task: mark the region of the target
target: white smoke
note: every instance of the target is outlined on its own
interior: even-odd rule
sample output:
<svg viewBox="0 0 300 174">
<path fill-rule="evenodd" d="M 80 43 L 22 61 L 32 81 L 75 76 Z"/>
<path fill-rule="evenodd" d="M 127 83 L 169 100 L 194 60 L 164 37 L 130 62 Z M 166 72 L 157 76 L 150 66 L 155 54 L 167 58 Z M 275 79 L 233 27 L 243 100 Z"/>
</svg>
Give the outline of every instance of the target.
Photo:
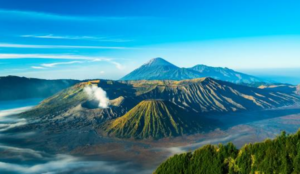
<svg viewBox="0 0 300 174">
<path fill-rule="evenodd" d="M 101 108 L 108 108 L 109 106 L 109 98 L 107 97 L 106 90 L 105 92 L 102 88 L 95 86 L 97 85 L 94 85 L 90 86 L 86 86 L 84 89 L 84 91 L 88 94 L 89 98 L 95 100 L 99 102 L 99 105 L 97 105 Z"/>
</svg>

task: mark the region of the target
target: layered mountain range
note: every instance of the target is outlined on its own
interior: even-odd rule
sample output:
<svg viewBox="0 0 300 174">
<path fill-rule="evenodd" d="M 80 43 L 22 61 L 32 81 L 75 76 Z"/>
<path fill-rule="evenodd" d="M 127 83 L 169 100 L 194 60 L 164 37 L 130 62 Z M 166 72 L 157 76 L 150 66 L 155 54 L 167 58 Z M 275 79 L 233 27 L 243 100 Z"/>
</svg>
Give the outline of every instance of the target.
<svg viewBox="0 0 300 174">
<path fill-rule="evenodd" d="M 33 109 L 21 115 L 28 118 L 39 119 L 53 129 L 56 125 L 58 129 L 63 129 L 69 127 L 77 127 L 86 126 L 93 127 L 100 133 L 106 135 L 115 136 L 121 138 L 135 138 L 139 139 L 150 138 L 159 138 L 176 136 L 205 131 L 215 127 L 214 121 L 209 121 L 209 114 L 214 113 L 225 113 L 242 111 L 268 109 L 295 104 L 300 101 L 299 96 L 295 93 L 277 92 L 273 90 L 254 88 L 217 80 L 210 78 L 201 78 L 199 79 L 176 81 L 169 80 L 163 81 L 159 80 L 147 81 L 123 81 L 97 80 L 80 83 L 68 88 L 45 100 L 39 105 Z M 103 108 L 99 107 L 99 101 L 90 98 L 85 89 L 92 86 L 103 89 L 109 98 L 109 104 L 107 108 Z"/>
<path fill-rule="evenodd" d="M 180 68 L 161 58 L 154 58 L 147 63 L 138 68 L 122 78 L 121 80 L 181 80 L 208 77 L 225 81 L 236 83 L 242 83 L 251 84 L 255 83 L 262 82 L 262 80 L 256 77 L 238 72 L 235 71 L 228 68 L 214 67 L 203 65 L 197 65 L 193 67 L 189 68 Z"/>
<path fill-rule="evenodd" d="M 208 77 L 238 84 L 243 84 L 247 86 L 255 87 L 270 88 L 274 88 L 274 84 L 278 90 L 279 89 L 296 90 L 296 87 L 291 85 L 285 84 L 277 84 L 265 82 L 256 77 L 237 72 L 233 70 L 226 68 L 215 67 L 211 67 L 204 65 L 197 65 L 193 67 L 189 68 L 180 68 L 172 64 L 161 58 L 156 58 L 151 60 L 137 69 L 132 72 L 121 79 L 122 81 L 139 80 L 182 80 L 199 78 Z M 4 77 L 0 77 L 0 101 L 7 100 L 15 100 L 33 98 L 44 98 L 49 97 L 62 90 L 82 81 L 78 80 L 65 79 L 53 80 L 40 79 L 34 78 L 30 78 L 14 76 L 6 76 Z M 23 88 L 20 91 L 20 85 Z"/>
<path fill-rule="evenodd" d="M 84 81 L 68 80 L 48 80 L 24 78 L 9 76 L 0 78 L 0 100 L 6 100 L 10 95 L 12 99 L 42 97 L 48 97 L 37 106 L 21 115 L 38 123 L 34 127 L 45 128 L 50 131 L 61 131 L 72 128 L 81 129 L 85 127 L 92 129 L 100 135 L 122 138 L 132 138 L 136 139 L 173 137 L 188 134 L 199 133 L 213 129 L 221 125 L 218 121 L 211 119 L 210 115 L 214 114 L 268 109 L 291 105 L 298 103 L 300 99 L 295 86 L 282 84 L 273 85 L 262 82 L 257 78 L 225 68 L 217 68 L 200 65 L 189 68 L 180 68 L 161 58 L 157 58 L 152 60 L 118 81 L 108 80 L 88 80 Z M 254 84 L 260 84 L 259 87 L 250 87 Z M 252 85 L 242 85 L 238 83 L 247 83 Z"/>
</svg>

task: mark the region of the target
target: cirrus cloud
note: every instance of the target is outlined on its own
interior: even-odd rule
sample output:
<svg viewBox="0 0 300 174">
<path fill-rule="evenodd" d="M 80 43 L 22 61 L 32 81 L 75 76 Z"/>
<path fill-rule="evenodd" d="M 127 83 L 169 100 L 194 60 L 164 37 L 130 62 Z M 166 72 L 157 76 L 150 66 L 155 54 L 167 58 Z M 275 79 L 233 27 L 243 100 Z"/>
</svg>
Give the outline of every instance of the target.
<svg viewBox="0 0 300 174">
<path fill-rule="evenodd" d="M 48 34 L 44 35 L 22 35 L 19 37 L 26 38 L 30 38 L 47 39 L 53 39 L 70 40 L 90 40 L 102 42 L 131 42 L 132 40 L 125 39 L 113 38 L 102 37 L 88 36 L 73 36 L 63 35 L 65 36 L 59 35 Z"/>
<path fill-rule="evenodd" d="M 72 64 L 83 63 L 83 61 L 72 61 L 68 62 L 64 62 L 54 63 L 50 63 L 40 64 L 44 67 L 54 67 L 58 65 L 67 65 Z"/>
<path fill-rule="evenodd" d="M 34 58 L 43 59 L 57 59 L 76 60 L 86 60 L 84 61 L 78 61 L 64 62 L 45 64 L 43 64 L 39 66 L 32 66 L 33 69 L 43 69 L 46 67 L 53 67 L 57 65 L 66 64 L 70 64 L 88 62 L 95 62 L 104 61 L 113 64 L 118 69 L 123 69 L 124 67 L 121 63 L 117 62 L 114 60 L 110 58 L 105 57 L 87 56 L 78 55 L 62 54 L 0 54 L 0 59 L 30 59 Z"/>
<path fill-rule="evenodd" d="M 125 49 L 133 49 L 135 48 L 124 47 L 120 47 L 100 46 L 90 46 L 66 45 L 35 45 L 23 44 L 5 43 L 0 43 L 0 47 L 3 48 L 26 48 L 43 49 L 118 49 L 116 50 Z"/>
</svg>

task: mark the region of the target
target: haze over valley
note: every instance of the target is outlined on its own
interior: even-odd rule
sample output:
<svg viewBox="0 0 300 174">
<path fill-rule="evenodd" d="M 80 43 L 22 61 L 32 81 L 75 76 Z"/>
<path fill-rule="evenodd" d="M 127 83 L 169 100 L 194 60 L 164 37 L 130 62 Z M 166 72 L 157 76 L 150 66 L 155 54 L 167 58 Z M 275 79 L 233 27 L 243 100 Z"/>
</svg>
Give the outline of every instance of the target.
<svg viewBox="0 0 300 174">
<path fill-rule="evenodd" d="M 154 58 L 119 81 L 96 79 L 79 81 L 71 80 L 54 80 L 32 79 L 13 76 L 1 77 L 2 87 L 1 100 L 7 103 L 1 112 L 2 124 L 1 130 L 4 152 L 1 159 L 5 162 L 0 169 L 7 172 L 26 173 L 38 173 L 51 170 L 57 173 L 69 172 L 74 173 L 128 173 L 134 172 L 151 173 L 165 159 L 171 155 L 195 149 L 208 143 L 233 142 L 239 147 L 248 142 L 260 141 L 267 137 L 273 138 L 283 128 L 291 133 L 297 130 L 297 126 L 290 126 L 294 121 L 283 123 L 277 121 L 290 117 L 295 120 L 299 119 L 299 103 L 300 99 L 297 86 L 263 81 L 256 77 L 240 73 L 227 68 L 223 69 L 203 66 L 196 66 L 198 70 L 181 69 L 161 58 Z M 24 92 L 8 94 L 22 84 Z M 29 164 L 25 166 L 18 163 L 19 154 Z M 65 164 L 63 168 L 56 165 L 54 161 Z M 8 100 L 7 96 L 13 96 L 15 100 Z M 17 169 L 10 169 L 10 165 L 15 165 Z M 256 133 L 258 125 L 261 133 Z M 17 142 L 21 140 L 22 146 Z M 211 74 L 214 78 L 207 75 Z"/>
<path fill-rule="evenodd" d="M 43 173 L 60 174 L 195 174 L 300 174 L 300 58 L 299 2 L 250 1 L 221 0 L 203 1 L 187 1 L 155 0 L 148 1 L 126 0 L 122 1 L 86 0 L 65 1 L 57 0 L 0 0 L 0 174 L 39 174 Z"/>
</svg>

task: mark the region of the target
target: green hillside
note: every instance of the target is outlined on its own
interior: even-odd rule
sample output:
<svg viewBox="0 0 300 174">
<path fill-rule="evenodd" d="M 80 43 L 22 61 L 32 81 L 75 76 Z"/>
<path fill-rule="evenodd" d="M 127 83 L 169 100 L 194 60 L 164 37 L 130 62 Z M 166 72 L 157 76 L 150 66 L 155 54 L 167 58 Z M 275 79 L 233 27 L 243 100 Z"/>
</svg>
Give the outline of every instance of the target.
<svg viewBox="0 0 300 174">
<path fill-rule="evenodd" d="M 288 135 L 284 132 L 279 136 L 273 140 L 268 139 L 261 143 L 249 144 L 246 145 L 239 150 L 236 149 L 234 145 L 230 143 L 226 145 L 221 144 L 217 146 L 213 145 L 207 145 L 193 152 L 176 155 L 170 158 L 159 166 L 154 173 L 157 174 L 227 174 L 225 173 L 234 174 L 281 174 L 295 174 L 300 173 L 300 130 L 296 134 Z"/>
<path fill-rule="evenodd" d="M 214 125 L 213 120 L 209 120 L 202 117 L 192 112 L 188 112 L 178 107 L 172 103 L 167 101 L 157 100 L 146 100 L 141 102 L 127 113 L 123 116 L 114 120 L 107 122 L 104 126 L 104 130 L 109 134 L 121 138 L 131 138 L 142 139 L 151 137 L 155 139 L 165 137 L 171 137 L 200 132 L 206 130 Z"/>
</svg>

